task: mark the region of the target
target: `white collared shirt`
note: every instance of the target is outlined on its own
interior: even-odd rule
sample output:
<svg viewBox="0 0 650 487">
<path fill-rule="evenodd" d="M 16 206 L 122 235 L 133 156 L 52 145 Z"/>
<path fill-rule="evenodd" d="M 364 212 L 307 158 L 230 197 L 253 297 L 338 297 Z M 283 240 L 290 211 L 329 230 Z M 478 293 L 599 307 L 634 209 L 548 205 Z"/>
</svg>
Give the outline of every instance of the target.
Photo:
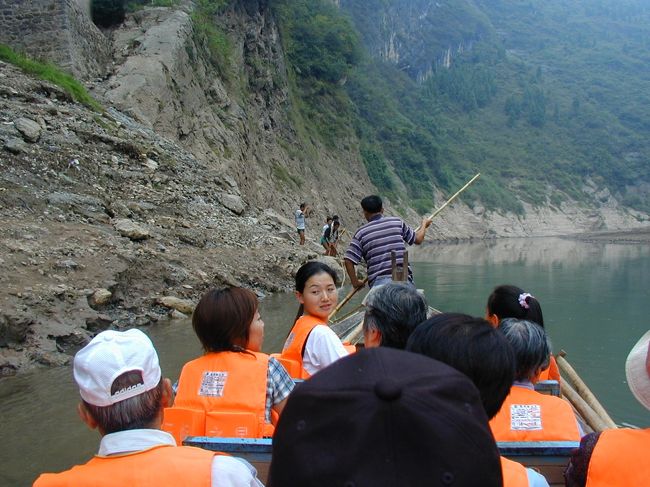
<svg viewBox="0 0 650 487">
<path fill-rule="evenodd" d="M 151 429 L 136 429 L 118 432 L 105 435 L 101 440 L 98 455 L 104 457 L 149 449 L 161 445 L 177 446 L 174 437 L 164 431 Z M 264 487 L 257 477 L 257 473 L 254 467 L 242 459 L 230 456 L 216 455 L 213 460 L 211 471 L 211 483 L 213 487 Z"/>
</svg>

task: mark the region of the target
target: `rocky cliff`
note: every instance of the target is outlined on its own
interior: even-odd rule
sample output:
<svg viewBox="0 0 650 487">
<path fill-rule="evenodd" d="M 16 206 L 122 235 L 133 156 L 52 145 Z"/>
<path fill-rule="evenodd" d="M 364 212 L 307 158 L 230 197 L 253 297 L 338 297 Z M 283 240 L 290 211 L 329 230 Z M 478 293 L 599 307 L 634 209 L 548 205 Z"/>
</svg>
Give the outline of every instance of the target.
<svg viewBox="0 0 650 487">
<path fill-rule="evenodd" d="M 488 20 L 476 7 L 471 0 L 465 0 L 454 2 L 443 2 L 428 0 L 402 0 L 387 2 L 376 0 L 361 2 L 354 0 L 340 0 L 338 4 L 340 8 L 349 13 L 362 33 L 367 47 L 372 54 L 393 63 L 412 77 L 420 81 L 426 80 L 437 66 L 449 67 L 451 60 L 464 51 L 470 49 L 475 41 L 491 34 L 492 29 Z"/>
<path fill-rule="evenodd" d="M 0 374 L 10 374 L 34 364 L 61 365 L 93 334 L 106 327 L 148 324 L 187 310 L 206 288 L 222 284 L 246 285 L 262 294 L 291 288 L 291 275 L 304 260 L 319 255 L 318 232 L 326 214 L 338 213 L 350 232 L 362 222 L 357 201 L 374 190 L 358 155 L 358 144 L 353 131 L 330 148 L 300 134 L 300 119 L 296 115 L 277 27 L 265 0 L 240 0 L 219 16 L 230 42 L 229 65 L 216 66 L 195 33 L 189 8 L 147 8 L 130 15 L 121 27 L 103 34 L 112 52 L 107 76 L 85 80 L 92 93 L 107 109 L 100 114 L 74 102 L 60 88 L 25 75 L 16 68 L 0 61 L 0 261 Z M 626 228 L 648 222 L 647 216 L 626 210 L 607 192 L 599 194 L 600 208 L 586 208 L 565 203 L 559 208 L 527 208 L 526 217 L 485 211 L 478 202 L 455 204 L 433 223 L 432 240 L 573 233 L 583 230 Z M 314 208 L 308 223 L 308 246 L 297 246 L 292 218 L 294 208 L 304 200 Z M 420 218 L 408 209 L 405 218 L 415 226 Z"/>
</svg>

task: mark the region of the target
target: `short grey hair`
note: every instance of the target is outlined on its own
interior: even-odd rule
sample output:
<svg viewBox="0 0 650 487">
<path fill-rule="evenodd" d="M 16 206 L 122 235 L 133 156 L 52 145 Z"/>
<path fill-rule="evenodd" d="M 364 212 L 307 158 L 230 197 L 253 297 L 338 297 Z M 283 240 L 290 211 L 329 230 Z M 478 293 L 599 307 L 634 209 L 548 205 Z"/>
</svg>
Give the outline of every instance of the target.
<svg viewBox="0 0 650 487">
<path fill-rule="evenodd" d="M 533 379 L 540 368 L 545 369 L 549 364 L 551 349 L 551 345 L 545 330 L 537 323 L 530 321 L 512 318 L 508 318 L 501 321 L 498 327 L 509 341 L 515 353 L 516 363 L 516 368 L 515 381 L 524 381 Z"/>
<path fill-rule="evenodd" d="M 364 320 L 364 330 L 375 329 L 381 333 L 381 345 L 403 350 L 410 335 L 417 325 L 426 320 L 428 307 L 426 301 L 423 296 L 413 285 L 400 282 L 391 282 L 371 290 L 366 299 L 366 310 Z"/>
<path fill-rule="evenodd" d="M 152 389 L 136 396 L 118 402 L 112 405 L 102 407 L 93 405 L 83 401 L 86 408 L 105 434 L 134 429 L 147 429 L 152 427 L 162 407 L 163 379 L 161 378 L 159 384 Z M 131 386 L 142 382 L 142 376 L 140 371 L 130 371 L 122 374 L 115 379 L 112 386 L 112 391 Z"/>
</svg>

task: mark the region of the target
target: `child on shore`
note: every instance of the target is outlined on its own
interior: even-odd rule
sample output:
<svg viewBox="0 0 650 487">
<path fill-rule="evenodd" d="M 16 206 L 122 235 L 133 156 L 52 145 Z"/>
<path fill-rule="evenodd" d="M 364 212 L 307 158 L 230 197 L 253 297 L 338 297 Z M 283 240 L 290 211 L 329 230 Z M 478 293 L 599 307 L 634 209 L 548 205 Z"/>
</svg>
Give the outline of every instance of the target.
<svg viewBox="0 0 650 487">
<path fill-rule="evenodd" d="M 320 242 L 324 249 L 325 249 L 325 254 L 323 255 L 329 255 L 329 243 L 328 238 L 326 235 L 330 229 L 333 220 L 332 217 L 327 216 L 326 220 L 326 224 L 323 226 L 322 231 Z"/>
</svg>

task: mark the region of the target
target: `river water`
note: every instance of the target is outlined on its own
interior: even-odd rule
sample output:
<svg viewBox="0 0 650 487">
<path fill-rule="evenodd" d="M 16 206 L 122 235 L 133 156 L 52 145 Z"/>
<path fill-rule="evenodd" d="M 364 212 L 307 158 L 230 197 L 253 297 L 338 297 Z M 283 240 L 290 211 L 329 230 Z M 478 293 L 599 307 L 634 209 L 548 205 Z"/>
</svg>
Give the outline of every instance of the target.
<svg viewBox="0 0 650 487">
<path fill-rule="evenodd" d="M 542 306 L 546 327 L 552 339 L 555 351 L 565 350 L 570 361 L 616 421 L 644 427 L 650 426 L 650 413 L 639 405 L 629 391 L 625 380 L 624 365 L 627 354 L 635 342 L 650 326 L 650 246 L 602 243 L 587 243 L 561 239 L 517 239 L 442 246 L 424 246 L 413 251 L 410 258 L 414 266 L 417 286 L 423 289 L 430 305 L 444 311 L 459 311 L 483 317 L 487 297 L 494 286 L 507 283 L 518 285 L 538 298 Z M 42 471 L 59 471 L 86 460 L 96 451 L 99 438 L 96 432 L 86 429 L 76 415 L 78 396 L 69 367 L 40 371 L 0 381 L 0 486 L 29 485 Z M 184 362 L 200 354 L 200 347 L 188 321 L 173 321 L 145 329 L 159 351 L 164 375 L 176 379 Z M 273 295 L 263 299 L 260 310 L 266 325 L 264 351 L 276 351 L 280 349 L 297 309 L 297 303 L 293 295 Z"/>
</svg>

